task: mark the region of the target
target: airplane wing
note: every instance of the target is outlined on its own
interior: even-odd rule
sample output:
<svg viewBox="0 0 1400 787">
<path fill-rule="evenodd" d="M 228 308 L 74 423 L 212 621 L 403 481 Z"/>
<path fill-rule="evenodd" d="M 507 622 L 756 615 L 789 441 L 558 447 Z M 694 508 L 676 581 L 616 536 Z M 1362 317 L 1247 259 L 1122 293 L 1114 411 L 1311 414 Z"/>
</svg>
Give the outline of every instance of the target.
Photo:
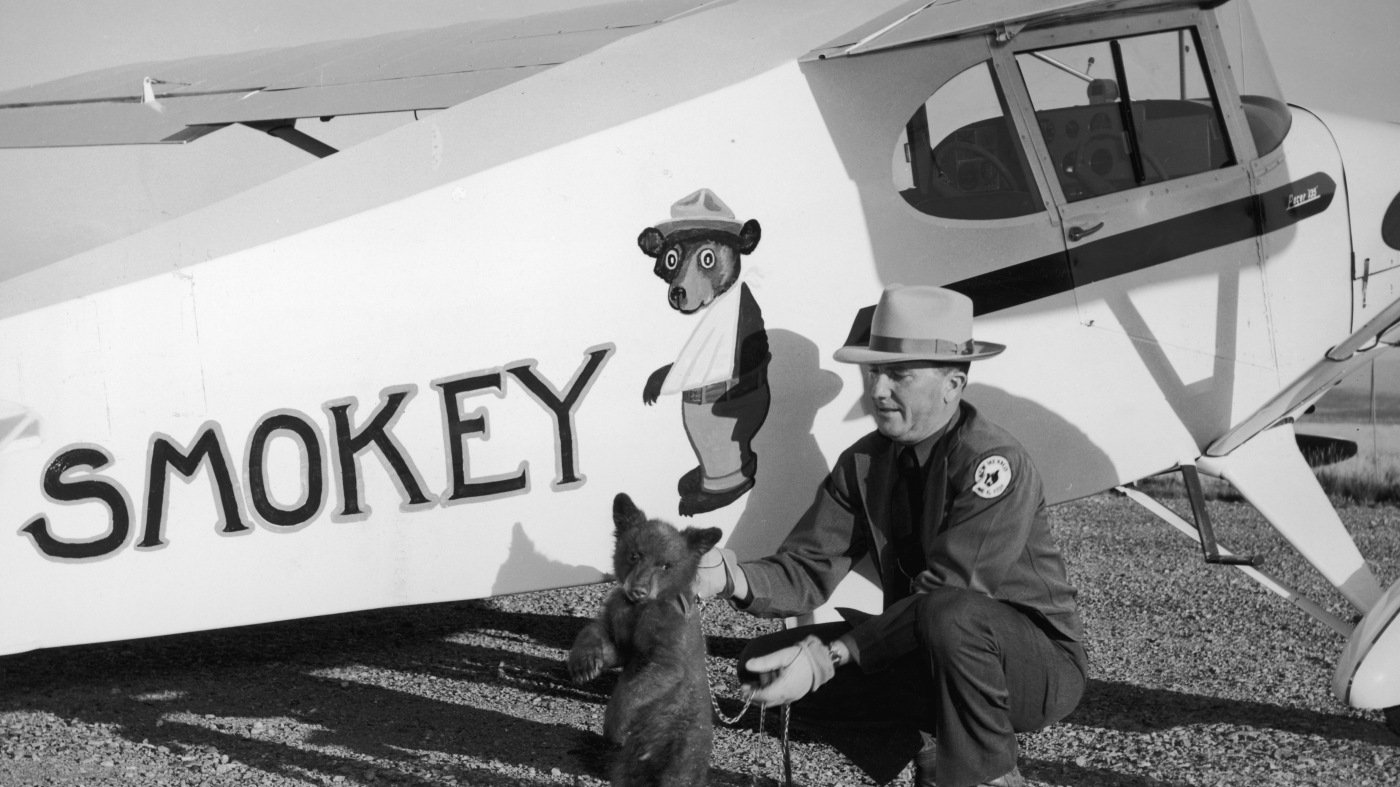
<svg viewBox="0 0 1400 787">
<path fill-rule="evenodd" d="M 296 47 L 120 66 L 0 93 L 0 148 L 47 147 L 189 142 L 234 122 L 267 129 L 276 124 L 289 125 L 298 118 L 441 109 L 502 87 L 636 33 L 725 0 L 625 0 L 620 2 L 502 21 L 471 22 L 430 29 L 390 33 L 363 39 L 315 43 Z"/>
</svg>

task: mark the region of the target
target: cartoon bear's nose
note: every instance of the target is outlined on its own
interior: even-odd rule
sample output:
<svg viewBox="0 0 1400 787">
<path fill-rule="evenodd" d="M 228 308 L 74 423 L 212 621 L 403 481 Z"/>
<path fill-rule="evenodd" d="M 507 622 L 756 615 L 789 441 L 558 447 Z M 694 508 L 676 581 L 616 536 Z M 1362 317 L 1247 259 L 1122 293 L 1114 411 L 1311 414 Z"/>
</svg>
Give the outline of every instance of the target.
<svg viewBox="0 0 1400 787">
<path fill-rule="evenodd" d="M 684 287 L 680 286 L 673 286 L 669 292 L 669 301 L 673 308 L 679 308 L 685 302 L 686 296 L 686 291 Z"/>
</svg>

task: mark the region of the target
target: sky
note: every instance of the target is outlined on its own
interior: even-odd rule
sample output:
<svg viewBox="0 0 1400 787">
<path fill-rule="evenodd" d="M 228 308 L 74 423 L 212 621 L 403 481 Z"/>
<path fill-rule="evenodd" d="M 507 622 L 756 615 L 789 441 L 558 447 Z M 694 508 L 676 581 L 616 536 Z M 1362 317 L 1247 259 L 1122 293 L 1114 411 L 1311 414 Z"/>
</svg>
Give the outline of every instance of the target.
<svg viewBox="0 0 1400 787">
<path fill-rule="evenodd" d="M 596 3 L 598 0 L 295 0 L 0 0 L 0 91 L 112 66 L 349 38 Z M 308 153 L 236 125 L 187 145 L 0 150 L 0 227 L 0 278 L 62 258 L 210 203 L 314 160 Z M 1400 122 L 1400 48 L 1393 43 L 1400 26 L 1400 1 L 1386 0 L 1253 0 L 1253 8 L 1285 96 L 1293 103 Z M 341 149 L 412 119 L 400 114 L 302 123 L 301 127 Z"/>
</svg>

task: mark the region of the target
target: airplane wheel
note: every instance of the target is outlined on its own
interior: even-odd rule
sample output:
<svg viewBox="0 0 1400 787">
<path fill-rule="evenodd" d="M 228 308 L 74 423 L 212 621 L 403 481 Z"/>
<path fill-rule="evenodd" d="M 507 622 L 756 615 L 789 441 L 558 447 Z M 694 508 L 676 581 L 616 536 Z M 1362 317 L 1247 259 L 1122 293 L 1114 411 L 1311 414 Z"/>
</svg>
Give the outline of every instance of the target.
<svg viewBox="0 0 1400 787">
<path fill-rule="evenodd" d="M 1389 730 L 1396 735 L 1400 737 L 1400 705 L 1388 707 L 1384 709 L 1384 713 L 1386 725 Z"/>
</svg>

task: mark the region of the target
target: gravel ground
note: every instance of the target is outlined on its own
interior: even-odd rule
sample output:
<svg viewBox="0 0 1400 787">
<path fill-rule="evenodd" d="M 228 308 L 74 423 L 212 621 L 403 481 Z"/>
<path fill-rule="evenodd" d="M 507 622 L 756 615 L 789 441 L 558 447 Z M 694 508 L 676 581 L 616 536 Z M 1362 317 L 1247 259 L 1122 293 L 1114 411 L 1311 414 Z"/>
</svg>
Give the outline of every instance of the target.
<svg viewBox="0 0 1400 787">
<path fill-rule="evenodd" d="M 580 688 L 569 683 L 563 661 L 574 635 L 595 610 L 604 588 L 598 586 L 478 601 L 391 610 L 156 639 L 48 650 L 0 659 L 0 785 L 604 785 L 606 756 L 598 732 L 610 678 Z M 1205 566 L 1197 547 L 1118 496 L 1104 495 L 1055 508 L 1051 517 L 1080 594 L 1090 641 L 1091 681 L 1081 706 L 1064 723 L 1022 738 L 1021 770 L 1034 785 L 1400 785 L 1400 738 L 1386 730 L 1380 713 L 1351 710 L 1330 697 L 1330 674 L 1343 639 L 1230 568 Z M 815 729 L 792 727 L 794 779 L 801 785 L 909 784 L 897 762 L 869 773 L 852 764 L 906 742 L 891 730 Z M 1267 570 L 1340 614 L 1352 615 L 1339 597 L 1243 504 L 1211 503 L 1218 536 L 1235 551 L 1258 555 Z M 717 725 L 713 785 L 772 784 L 781 774 L 777 714 L 769 712 L 760 735 L 757 712 L 750 710 L 737 725 Z M 712 680 L 726 716 L 738 711 L 732 661 L 746 638 L 776 627 L 711 602 L 705 610 Z M 1400 510 L 1349 508 L 1342 515 L 1383 582 L 1395 581 L 1400 560 Z"/>
</svg>

